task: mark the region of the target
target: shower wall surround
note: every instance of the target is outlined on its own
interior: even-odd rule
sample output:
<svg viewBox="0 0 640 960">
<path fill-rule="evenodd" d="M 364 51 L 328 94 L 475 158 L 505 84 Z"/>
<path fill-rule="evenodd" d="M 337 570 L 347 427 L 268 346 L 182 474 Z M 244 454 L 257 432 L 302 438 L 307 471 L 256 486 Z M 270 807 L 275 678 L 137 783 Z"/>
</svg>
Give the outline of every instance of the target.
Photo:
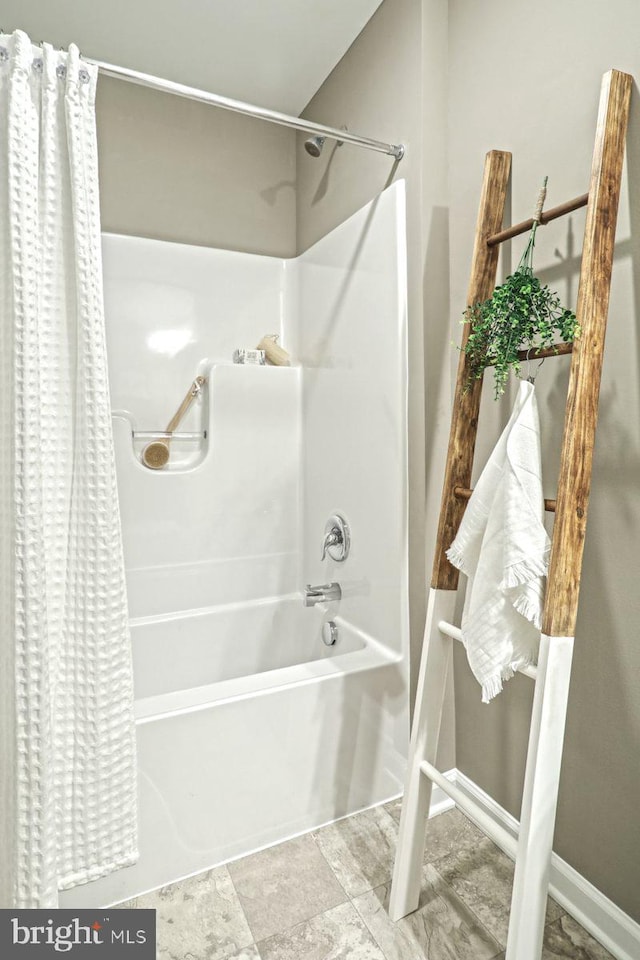
<svg viewBox="0 0 640 960">
<path fill-rule="evenodd" d="M 408 622 L 406 490 L 406 288 L 404 183 L 399 181 L 296 260 L 286 260 L 114 235 L 104 237 L 105 300 L 114 427 L 136 678 L 141 860 L 134 866 L 63 894 L 61 906 L 107 906 L 398 795 L 402 787 L 408 736 Z M 163 430 L 197 373 L 209 380 L 178 430 L 201 437 L 174 441 L 168 469 L 151 471 L 138 459 L 145 439 L 133 442 L 131 432 Z M 277 333 L 292 356 L 292 367 L 241 366 L 230 362 L 235 347 L 254 347 L 265 333 Z M 347 561 L 320 560 L 325 521 L 338 511 L 349 521 L 353 545 Z M 342 600 L 307 608 L 303 604 L 304 585 L 332 582 L 341 583 Z M 339 630 L 335 647 L 322 644 L 322 626 L 333 619 Z"/>
<path fill-rule="evenodd" d="M 404 181 L 398 182 L 299 257 L 299 353 L 303 369 L 303 570 L 314 581 L 341 580 L 349 618 L 368 634 L 389 643 L 400 652 L 408 634 L 406 496 L 406 279 L 404 200 Z M 344 512 L 354 530 L 349 564 L 321 562 L 319 546 L 326 518 L 336 511 Z"/>
<path fill-rule="evenodd" d="M 107 234 L 104 239 L 105 292 L 112 401 L 131 617 L 141 618 L 289 593 L 300 588 L 297 576 L 300 424 L 300 369 L 233 365 L 232 357 L 235 347 L 255 347 L 264 333 L 278 333 L 286 342 L 287 262 L 280 259 Z M 208 377 L 208 384 L 179 427 L 178 433 L 207 432 L 203 442 L 174 441 L 167 470 L 152 472 L 138 461 L 141 445 L 131 446 L 131 419 L 139 431 L 164 430 L 197 373 Z M 193 456 L 198 467 L 189 470 L 189 457 Z"/>
</svg>

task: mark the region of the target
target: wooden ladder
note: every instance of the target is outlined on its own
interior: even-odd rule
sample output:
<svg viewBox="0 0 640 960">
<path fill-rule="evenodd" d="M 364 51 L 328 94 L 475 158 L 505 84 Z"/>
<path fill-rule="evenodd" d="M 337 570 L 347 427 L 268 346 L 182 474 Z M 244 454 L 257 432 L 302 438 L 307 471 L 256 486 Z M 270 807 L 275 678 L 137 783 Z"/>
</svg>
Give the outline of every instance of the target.
<svg viewBox="0 0 640 960">
<path fill-rule="evenodd" d="M 572 346 L 562 344 L 557 354 L 572 352 L 557 498 L 544 504 L 555 516 L 538 663 L 521 671 L 536 680 L 519 829 L 517 841 L 435 768 L 447 672 L 450 668 L 452 640 L 461 640 L 460 630 L 452 625 L 459 573 L 447 560 L 446 551 L 455 538 L 469 496 L 482 386 L 479 380 L 467 391 L 469 373 L 465 351 L 460 354 L 431 587 L 429 592 L 424 639 L 389 911 L 392 920 L 400 919 L 418 907 L 427 820 L 433 782 L 516 860 L 506 960 L 540 960 L 544 924 L 588 504 L 616 226 L 632 77 L 613 69 L 603 76 L 589 192 L 542 214 L 542 224 L 587 205 L 586 222 L 576 314 L 581 333 Z M 531 230 L 531 219 L 501 231 L 512 155 L 492 150 L 486 158 L 467 303 L 474 304 L 490 297 L 495 286 L 500 243 Z M 530 353 L 532 358 L 555 355 L 554 349 Z M 462 345 L 470 332 L 465 325 Z"/>
</svg>

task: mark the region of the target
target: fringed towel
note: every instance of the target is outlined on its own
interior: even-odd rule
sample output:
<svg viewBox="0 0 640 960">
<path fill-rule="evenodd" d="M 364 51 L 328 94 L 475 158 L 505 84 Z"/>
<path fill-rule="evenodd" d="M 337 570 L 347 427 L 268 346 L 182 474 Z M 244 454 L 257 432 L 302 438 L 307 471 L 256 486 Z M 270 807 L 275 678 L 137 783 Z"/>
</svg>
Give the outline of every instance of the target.
<svg viewBox="0 0 640 960">
<path fill-rule="evenodd" d="M 511 417 L 485 467 L 468 504 L 456 538 L 447 553 L 448 560 L 469 577 L 462 620 L 461 631 L 471 668 L 482 688 L 482 700 L 487 703 L 502 690 L 503 683 L 521 667 L 536 662 L 539 641 L 550 541 L 543 524 L 544 504 L 542 488 L 539 422 L 534 385 L 522 380 Z"/>
</svg>

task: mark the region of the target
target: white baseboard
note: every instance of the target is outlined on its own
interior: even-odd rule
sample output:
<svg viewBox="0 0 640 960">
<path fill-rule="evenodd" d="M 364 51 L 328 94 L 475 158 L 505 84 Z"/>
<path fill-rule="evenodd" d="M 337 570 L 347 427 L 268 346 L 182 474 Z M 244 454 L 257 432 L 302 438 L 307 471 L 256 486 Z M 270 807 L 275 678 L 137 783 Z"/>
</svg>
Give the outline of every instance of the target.
<svg viewBox="0 0 640 960">
<path fill-rule="evenodd" d="M 554 899 L 618 960 L 638 960 L 640 956 L 640 926 L 565 861 L 553 852 L 550 881 L 550 892 Z M 518 821 L 475 783 L 459 770 L 451 770 L 444 775 L 450 779 L 499 826 L 515 837 L 518 831 Z M 500 846 L 498 833 L 490 838 Z M 432 802 L 431 816 L 443 810 L 435 810 Z M 439 802 L 434 789 L 433 795 L 437 806 Z"/>
</svg>

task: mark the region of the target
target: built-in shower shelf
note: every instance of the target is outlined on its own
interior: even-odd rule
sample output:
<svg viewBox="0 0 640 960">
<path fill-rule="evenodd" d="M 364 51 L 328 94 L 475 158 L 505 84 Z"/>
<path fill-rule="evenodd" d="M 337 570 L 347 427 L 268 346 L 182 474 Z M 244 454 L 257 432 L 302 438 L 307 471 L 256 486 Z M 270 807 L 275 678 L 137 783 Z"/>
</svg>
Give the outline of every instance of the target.
<svg viewBox="0 0 640 960">
<path fill-rule="evenodd" d="M 231 369 L 239 372 L 249 374 L 255 373 L 260 376 L 267 376 L 277 373 L 289 374 L 302 368 L 302 363 L 297 360 L 292 360 L 289 364 L 283 365 L 279 365 L 268 363 L 261 364 L 257 363 L 239 363 L 226 358 L 212 361 L 209 368 L 209 379 L 214 378 L 217 370 L 227 370 Z"/>
</svg>

